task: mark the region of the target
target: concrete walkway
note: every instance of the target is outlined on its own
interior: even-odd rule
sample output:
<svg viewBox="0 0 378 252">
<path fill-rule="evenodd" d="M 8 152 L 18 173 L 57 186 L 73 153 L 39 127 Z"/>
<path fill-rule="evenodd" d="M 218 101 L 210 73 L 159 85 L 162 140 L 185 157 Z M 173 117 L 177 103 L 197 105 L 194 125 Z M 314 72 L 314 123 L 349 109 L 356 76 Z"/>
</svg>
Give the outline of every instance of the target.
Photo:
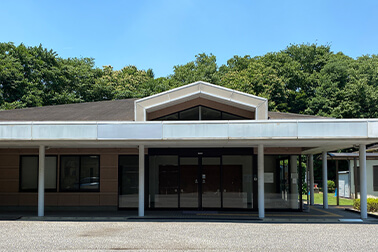
<svg viewBox="0 0 378 252">
<path fill-rule="evenodd" d="M 360 214 L 357 212 L 344 210 L 350 206 L 330 206 L 329 209 L 323 209 L 321 205 L 311 206 L 309 211 L 297 212 L 275 211 L 267 211 L 264 220 L 258 219 L 258 213 L 254 211 L 253 212 L 243 211 L 186 211 L 162 211 L 158 210 L 150 211 L 146 211 L 145 217 L 137 217 L 137 211 L 128 211 L 124 210 L 114 211 L 103 211 L 99 212 L 93 211 L 46 211 L 45 217 L 36 217 L 36 211 L 22 211 L 0 212 L 0 220 L 34 220 L 57 221 L 203 221 L 217 221 L 221 222 L 238 221 L 246 222 L 299 223 L 328 223 L 351 222 L 357 222 L 361 223 Z M 362 221 L 365 223 L 378 223 L 378 218 L 370 216 L 365 220 Z"/>
</svg>

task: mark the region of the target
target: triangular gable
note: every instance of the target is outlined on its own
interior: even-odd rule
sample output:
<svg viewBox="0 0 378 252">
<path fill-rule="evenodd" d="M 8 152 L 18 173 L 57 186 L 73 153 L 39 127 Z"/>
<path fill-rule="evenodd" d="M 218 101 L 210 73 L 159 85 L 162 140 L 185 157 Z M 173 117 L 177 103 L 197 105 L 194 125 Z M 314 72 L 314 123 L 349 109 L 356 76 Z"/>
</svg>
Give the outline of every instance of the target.
<svg viewBox="0 0 378 252">
<path fill-rule="evenodd" d="M 264 98 L 237 91 L 205 82 L 200 81 L 183 86 L 141 99 L 135 101 L 135 121 L 147 121 L 147 113 L 152 112 L 179 104 L 198 98 L 210 100 L 219 103 L 254 112 L 255 116 L 255 120 L 266 120 L 268 117 L 268 100 Z"/>
</svg>

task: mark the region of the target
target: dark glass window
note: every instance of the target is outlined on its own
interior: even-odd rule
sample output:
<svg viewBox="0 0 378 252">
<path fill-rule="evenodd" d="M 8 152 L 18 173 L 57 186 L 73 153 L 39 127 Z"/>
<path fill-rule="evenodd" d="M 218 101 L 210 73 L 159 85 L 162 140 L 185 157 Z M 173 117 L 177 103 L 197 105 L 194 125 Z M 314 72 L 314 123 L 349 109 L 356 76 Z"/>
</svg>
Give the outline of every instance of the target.
<svg viewBox="0 0 378 252">
<path fill-rule="evenodd" d="M 149 204 L 150 208 L 178 208 L 178 188 L 179 190 L 178 182 L 179 176 L 178 159 L 178 155 L 151 155 L 149 158 Z"/>
<path fill-rule="evenodd" d="M 232 114 L 226 112 L 222 112 L 222 120 L 245 120 L 245 118 Z"/>
<path fill-rule="evenodd" d="M 199 120 L 199 106 L 195 107 L 179 112 L 179 120 Z"/>
<path fill-rule="evenodd" d="M 206 107 L 201 107 L 201 120 L 222 120 L 222 112 L 218 110 L 213 109 Z"/>
<path fill-rule="evenodd" d="M 61 161 L 60 170 L 60 191 L 99 191 L 99 186 L 100 182 L 99 177 L 99 156 L 94 155 L 92 156 L 61 156 L 60 161 Z"/>
<path fill-rule="evenodd" d="M 165 121 L 174 120 L 178 120 L 179 116 L 179 114 L 177 113 L 173 113 L 175 114 L 171 114 L 166 116 L 160 117 L 159 121 L 160 120 Z"/>
<path fill-rule="evenodd" d="M 119 207 L 138 207 L 139 179 L 139 159 L 137 155 L 129 155 L 125 156 L 119 156 L 119 166 L 120 182 L 119 203 Z"/>
<path fill-rule="evenodd" d="M 37 191 L 38 187 L 38 182 L 39 156 L 20 156 L 20 191 Z M 45 191 L 56 191 L 56 184 L 57 162 L 57 156 L 45 156 Z"/>
<path fill-rule="evenodd" d="M 197 106 L 185 110 L 167 115 L 154 119 L 152 120 L 159 121 L 182 120 L 246 120 L 247 118 L 236 115 L 211 108 L 204 106 Z"/>
<path fill-rule="evenodd" d="M 378 166 L 373 166 L 373 189 L 374 191 L 378 191 Z"/>
<path fill-rule="evenodd" d="M 357 189 L 357 192 L 355 193 L 360 192 L 360 173 L 359 166 L 357 166 L 356 169 L 356 176 L 355 185 Z"/>
</svg>

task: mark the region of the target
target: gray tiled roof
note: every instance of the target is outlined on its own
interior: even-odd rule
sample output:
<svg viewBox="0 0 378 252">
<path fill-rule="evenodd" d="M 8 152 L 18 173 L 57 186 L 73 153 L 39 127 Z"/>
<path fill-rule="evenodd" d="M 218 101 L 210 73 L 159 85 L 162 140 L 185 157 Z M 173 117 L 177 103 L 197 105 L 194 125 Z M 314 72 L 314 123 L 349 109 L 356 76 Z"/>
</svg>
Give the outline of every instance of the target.
<svg viewBox="0 0 378 252">
<path fill-rule="evenodd" d="M 79 103 L 71 104 L 48 106 L 0 111 L 0 121 L 134 121 L 134 103 L 135 99 L 124 99 L 122 100 L 103 101 L 95 102 Z"/>
<path fill-rule="evenodd" d="M 70 104 L 39 107 L 0 111 L 0 121 L 134 121 L 134 101 L 137 99 L 121 99 L 123 100 L 102 101 Z M 324 119 L 327 117 L 321 117 L 291 113 L 269 112 L 268 115 L 270 120 L 289 119 Z"/>
<path fill-rule="evenodd" d="M 269 119 L 273 120 L 277 120 L 282 119 L 282 120 L 289 119 L 299 119 L 297 120 L 304 119 L 332 119 L 329 117 L 325 117 L 310 115 L 301 114 L 291 113 L 277 112 L 273 112 L 269 111 L 268 114 Z"/>
</svg>

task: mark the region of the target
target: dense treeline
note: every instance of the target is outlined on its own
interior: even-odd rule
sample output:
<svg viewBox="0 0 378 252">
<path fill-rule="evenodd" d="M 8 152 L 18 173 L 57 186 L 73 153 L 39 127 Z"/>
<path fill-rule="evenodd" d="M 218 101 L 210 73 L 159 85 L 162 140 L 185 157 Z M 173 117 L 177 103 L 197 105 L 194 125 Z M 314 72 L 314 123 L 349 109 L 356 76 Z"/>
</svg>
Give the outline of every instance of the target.
<svg viewBox="0 0 378 252">
<path fill-rule="evenodd" d="M 255 57 L 245 56 L 235 56 L 227 61 L 227 65 L 217 66 L 215 55 L 202 53 L 195 56 L 195 60 L 184 65 L 173 66 L 174 73 L 168 77 L 155 78 L 152 70 L 140 70 L 133 66 L 127 66 L 118 71 L 109 66 L 105 66 L 101 69 L 95 67 L 93 58 L 60 58 L 56 52 L 39 46 L 29 47 L 22 44 L 16 46 L 12 43 L 0 43 L 0 109 L 8 109 L 38 106 L 138 97 L 143 97 L 196 81 L 201 80 L 260 96 L 268 98 L 270 110 L 345 118 L 378 117 L 378 55 L 364 56 L 354 59 L 341 53 L 333 53 L 328 45 L 305 44 L 289 46 L 284 50 Z"/>
</svg>

